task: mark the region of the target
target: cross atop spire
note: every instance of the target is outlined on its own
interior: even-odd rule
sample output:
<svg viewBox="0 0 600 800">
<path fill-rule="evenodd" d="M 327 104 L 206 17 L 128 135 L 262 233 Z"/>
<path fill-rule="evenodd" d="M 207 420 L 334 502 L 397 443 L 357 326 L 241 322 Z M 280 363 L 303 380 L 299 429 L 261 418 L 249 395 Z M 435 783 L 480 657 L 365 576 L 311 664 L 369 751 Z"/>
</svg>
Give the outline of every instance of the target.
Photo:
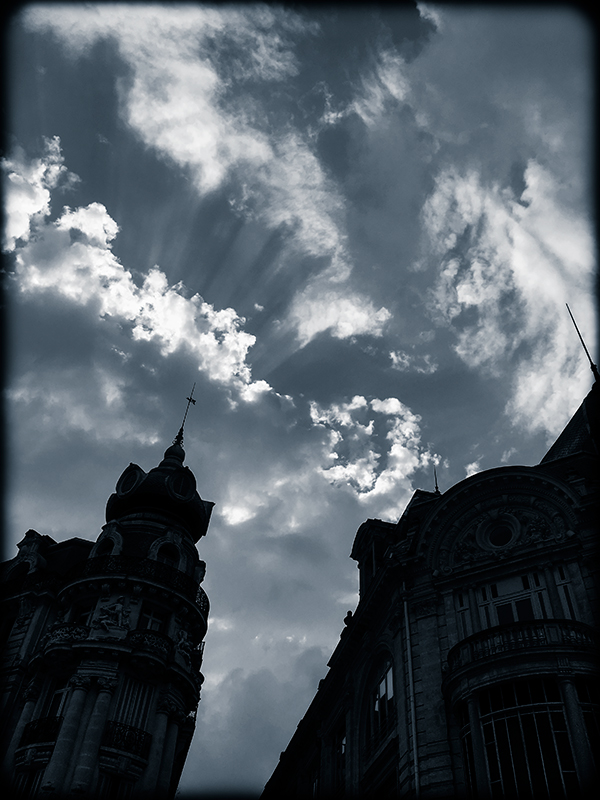
<svg viewBox="0 0 600 800">
<path fill-rule="evenodd" d="M 593 362 L 580 332 L 576 323 L 573 315 L 567 303 L 566 306 L 573 323 L 582 345 L 590 364 L 590 367 L 596 381 L 600 379 L 600 375 L 597 366 Z"/>
<path fill-rule="evenodd" d="M 194 384 L 189 397 L 186 398 L 188 402 L 186 408 L 183 418 L 181 426 L 173 442 L 183 448 L 183 437 L 184 427 L 189 410 L 191 404 L 195 405 L 196 401 L 193 397 L 193 395 L 196 383 Z"/>
<path fill-rule="evenodd" d="M 436 467 L 435 463 L 434 462 L 433 469 L 434 473 L 435 491 L 436 494 L 440 494 L 439 486 L 438 485 Z"/>
</svg>

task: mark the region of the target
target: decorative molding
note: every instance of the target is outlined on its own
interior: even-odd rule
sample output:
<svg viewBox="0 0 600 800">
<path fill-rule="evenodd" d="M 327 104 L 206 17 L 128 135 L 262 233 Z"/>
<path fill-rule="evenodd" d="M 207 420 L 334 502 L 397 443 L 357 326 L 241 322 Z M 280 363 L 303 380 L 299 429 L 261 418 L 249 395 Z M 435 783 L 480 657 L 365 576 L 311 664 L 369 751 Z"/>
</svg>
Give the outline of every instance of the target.
<svg viewBox="0 0 600 800">
<path fill-rule="evenodd" d="M 117 685 L 117 680 L 113 678 L 98 677 L 96 681 L 99 689 L 99 691 L 103 691 L 112 694 Z"/>
<path fill-rule="evenodd" d="M 75 674 L 68 680 L 68 685 L 74 689 L 82 689 L 86 690 L 90 688 L 91 681 L 90 677 L 81 675 Z"/>
</svg>

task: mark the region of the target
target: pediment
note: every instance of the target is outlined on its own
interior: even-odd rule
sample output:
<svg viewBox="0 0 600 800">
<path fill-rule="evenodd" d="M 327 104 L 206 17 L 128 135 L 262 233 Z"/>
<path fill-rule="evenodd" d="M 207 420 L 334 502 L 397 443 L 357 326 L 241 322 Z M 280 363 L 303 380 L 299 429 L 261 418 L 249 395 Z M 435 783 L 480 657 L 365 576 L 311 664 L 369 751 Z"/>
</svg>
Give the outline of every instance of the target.
<svg viewBox="0 0 600 800">
<path fill-rule="evenodd" d="M 470 569 L 475 565 L 498 562 L 523 554 L 529 550 L 543 549 L 548 545 L 556 545 L 573 537 L 576 523 L 573 507 L 577 500 L 568 487 L 556 481 L 535 474 L 532 468 L 501 468 L 476 475 L 458 484 L 444 496 L 444 500 L 426 523 L 420 537 L 419 550 L 425 557 L 434 574 L 447 575 Z"/>
</svg>

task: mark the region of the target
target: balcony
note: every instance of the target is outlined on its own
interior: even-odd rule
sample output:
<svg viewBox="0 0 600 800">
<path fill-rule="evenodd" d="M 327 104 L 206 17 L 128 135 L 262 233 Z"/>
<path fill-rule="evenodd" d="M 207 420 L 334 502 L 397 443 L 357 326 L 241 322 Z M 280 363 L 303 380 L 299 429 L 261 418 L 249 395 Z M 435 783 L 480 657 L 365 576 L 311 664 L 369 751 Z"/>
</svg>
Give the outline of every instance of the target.
<svg viewBox="0 0 600 800">
<path fill-rule="evenodd" d="M 146 630 L 132 630 L 127 635 L 127 644 L 131 647 L 133 651 L 138 653 L 143 652 L 149 654 L 154 657 L 166 662 L 170 657 L 173 651 L 173 643 L 171 639 L 165 635 L 156 631 Z"/>
<path fill-rule="evenodd" d="M 209 609 L 208 599 L 204 591 L 192 577 L 169 565 L 152 559 L 143 559 L 125 556 L 100 556 L 85 561 L 72 573 L 71 580 L 80 580 L 85 578 L 120 577 L 141 579 L 169 587 L 197 604 L 202 614 L 207 617 Z"/>
<path fill-rule="evenodd" d="M 524 655 L 528 651 L 533 654 L 543 648 L 557 653 L 578 651 L 590 654 L 600 654 L 600 634 L 585 623 L 571 620 L 534 620 L 536 621 L 517 622 L 488 629 L 477 633 L 460 642 L 448 652 L 448 665 L 450 674 L 476 663 L 517 652 Z"/>
<path fill-rule="evenodd" d="M 109 748 L 138 757 L 147 761 L 149 757 L 152 735 L 140 729 L 115 721 L 109 721 L 106 725 L 102 741 L 102 747 Z"/>
<path fill-rule="evenodd" d="M 43 743 L 53 743 L 55 742 L 63 720 L 63 716 L 55 716 L 51 717 L 45 717 L 34 720 L 28 723 L 24 729 L 19 743 L 19 747 Z"/>
</svg>

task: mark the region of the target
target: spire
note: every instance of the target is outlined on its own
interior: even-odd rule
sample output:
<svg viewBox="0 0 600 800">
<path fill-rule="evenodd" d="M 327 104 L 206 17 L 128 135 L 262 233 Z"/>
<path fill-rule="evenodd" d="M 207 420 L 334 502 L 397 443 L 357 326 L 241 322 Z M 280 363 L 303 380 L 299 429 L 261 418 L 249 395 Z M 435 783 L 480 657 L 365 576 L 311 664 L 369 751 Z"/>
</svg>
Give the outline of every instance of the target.
<svg viewBox="0 0 600 800">
<path fill-rule="evenodd" d="M 174 440 L 173 441 L 173 445 L 178 445 L 183 448 L 183 437 L 184 427 L 189 410 L 191 404 L 195 405 L 196 401 L 193 397 L 193 395 L 196 383 L 194 383 L 190 396 L 186 398 L 188 402 L 186 408 L 183 418 L 181 426 Z"/>
<path fill-rule="evenodd" d="M 576 323 L 573 315 L 567 303 L 566 306 L 573 323 L 580 340 L 589 362 L 591 370 L 594 376 L 595 380 L 599 380 L 600 376 L 597 366 L 593 362 L 580 332 Z"/>
</svg>

